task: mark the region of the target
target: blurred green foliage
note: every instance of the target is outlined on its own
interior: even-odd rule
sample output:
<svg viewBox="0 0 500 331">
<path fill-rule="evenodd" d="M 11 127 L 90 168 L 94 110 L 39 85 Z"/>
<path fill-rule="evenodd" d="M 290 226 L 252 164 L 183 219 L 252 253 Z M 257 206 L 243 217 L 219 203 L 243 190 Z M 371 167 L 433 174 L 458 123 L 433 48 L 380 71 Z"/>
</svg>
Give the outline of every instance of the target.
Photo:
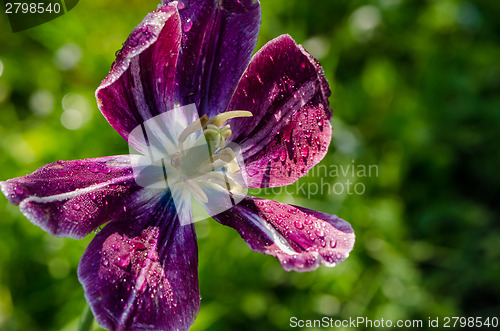
<svg viewBox="0 0 500 331">
<path fill-rule="evenodd" d="M 500 2 L 496 0 L 412 0 L 334 1 L 262 0 L 262 25 L 258 47 L 280 34 L 288 33 L 320 60 L 332 89 L 334 137 L 328 154 L 319 166 L 324 168 L 373 165 L 378 170 L 370 175 L 313 172 L 297 182 L 309 189 L 308 193 L 295 184 L 287 191 L 253 191 L 256 195 L 340 215 L 352 224 L 358 239 L 349 259 L 333 269 L 322 267 L 311 273 L 284 272 L 275 258 L 251 252 L 235 231 L 213 221 L 196 223 L 199 243 L 201 310 L 192 330 L 289 330 L 289 318 L 312 319 L 328 316 L 338 319 L 361 316 L 373 319 L 423 319 L 448 316 L 500 316 L 500 238 L 498 194 L 500 185 L 498 144 L 500 137 Z M 94 91 L 109 70 L 115 54 L 134 26 L 149 12 L 156 8 L 156 1 L 109 2 L 82 0 L 73 10 L 58 19 L 32 29 L 12 34 L 5 15 L 0 12 L 0 180 L 26 175 L 48 162 L 128 153 L 127 145 L 102 117 L 95 104 Z M 79 241 L 52 237 L 27 221 L 17 209 L 0 196 L 0 330 L 75 330 L 86 303 L 76 275 L 78 261 L 91 238 Z M 358 194 L 347 194 L 347 181 L 358 186 Z"/>
</svg>

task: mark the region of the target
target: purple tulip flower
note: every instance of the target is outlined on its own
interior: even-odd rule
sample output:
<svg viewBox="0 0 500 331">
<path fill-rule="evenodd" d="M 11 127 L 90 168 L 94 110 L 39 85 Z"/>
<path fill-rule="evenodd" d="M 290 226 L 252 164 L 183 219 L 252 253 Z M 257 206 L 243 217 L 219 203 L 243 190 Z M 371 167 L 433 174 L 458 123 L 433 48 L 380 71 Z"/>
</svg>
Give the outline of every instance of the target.
<svg viewBox="0 0 500 331">
<path fill-rule="evenodd" d="M 244 166 L 236 172 L 244 172 L 245 182 L 236 184 L 250 188 L 276 187 L 291 184 L 306 173 L 326 155 L 331 138 L 331 110 L 328 103 L 329 88 L 319 63 L 288 35 L 282 35 L 269 42 L 252 57 L 260 24 L 260 4 L 251 0 L 203 0 L 165 1 L 161 8 L 147 16 L 133 31 L 118 54 L 109 74 L 97 90 L 96 95 L 101 112 L 117 132 L 139 151 L 146 147 L 130 137 L 131 132 L 145 122 L 176 107 L 195 104 L 203 128 L 198 134 L 218 143 L 211 156 L 224 161 L 221 150 L 229 151 L 232 143 L 239 145 Z M 0 183 L 1 190 L 11 203 L 17 205 L 30 221 L 56 236 L 82 238 L 106 223 L 87 248 L 80 262 L 78 275 L 93 313 L 100 325 L 111 330 L 186 330 L 192 325 L 199 309 L 200 299 L 197 274 L 197 242 L 193 223 L 182 225 L 170 189 L 154 190 L 138 184 L 132 166 L 135 156 L 125 155 L 73 161 L 61 161 L 44 166 L 29 175 Z M 346 259 L 354 244 L 354 233 L 349 224 L 337 216 L 249 196 L 230 190 L 231 196 L 240 198 L 236 206 L 212 216 L 217 222 L 235 228 L 251 249 L 278 258 L 285 270 L 310 271 L 322 264 L 331 267 Z M 201 186 L 188 191 L 209 210 L 217 203 L 216 198 L 205 194 Z M 217 170 L 228 170 L 229 161 Z M 192 133 L 185 129 L 184 138 Z"/>
</svg>

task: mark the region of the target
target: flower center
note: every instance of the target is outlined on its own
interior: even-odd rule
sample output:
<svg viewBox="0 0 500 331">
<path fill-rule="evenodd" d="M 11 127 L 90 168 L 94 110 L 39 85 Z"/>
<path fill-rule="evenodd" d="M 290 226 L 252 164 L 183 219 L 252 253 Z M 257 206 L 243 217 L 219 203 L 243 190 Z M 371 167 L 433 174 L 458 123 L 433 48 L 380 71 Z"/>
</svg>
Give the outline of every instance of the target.
<svg viewBox="0 0 500 331">
<path fill-rule="evenodd" d="M 223 189 L 232 192 L 241 190 L 241 180 L 232 176 L 240 169 L 236 155 L 232 148 L 227 146 L 227 141 L 232 133 L 230 125 L 224 123 L 230 118 L 251 117 L 253 113 L 246 111 L 229 111 L 210 118 L 205 115 L 185 128 L 178 137 L 178 151 L 171 157 L 170 164 L 175 170 L 175 179 L 172 183 L 169 176 L 169 186 L 174 190 L 181 185 L 184 190 L 188 190 L 198 201 L 205 203 L 209 201 L 206 192 L 211 189 Z M 186 146 L 186 142 L 189 137 L 201 131 L 201 133 L 194 142 Z"/>
<path fill-rule="evenodd" d="M 199 119 L 195 104 L 174 108 L 169 111 L 149 119 L 134 129 L 128 136 L 131 154 L 135 154 L 131 159 L 134 178 L 138 185 L 151 189 L 154 195 L 169 190 L 182 226 L 218 214 L 235 206 L 244 197 L 245 183 L 244 172 L 239 169 L 243 167 L 243 159 L 238 145 L 229 141 L 232 131 L 227 121 L 232 118 L 251 117 L 253 113 L 246 111 L 229 111 L 210 118 L 205 115 Z M 131 146 L 138 146 L 136 150 Z M 208 215 L 201 210 L 207 211 Z M 151 196 L 146 194 L 146 198 Z"/>
</svg>

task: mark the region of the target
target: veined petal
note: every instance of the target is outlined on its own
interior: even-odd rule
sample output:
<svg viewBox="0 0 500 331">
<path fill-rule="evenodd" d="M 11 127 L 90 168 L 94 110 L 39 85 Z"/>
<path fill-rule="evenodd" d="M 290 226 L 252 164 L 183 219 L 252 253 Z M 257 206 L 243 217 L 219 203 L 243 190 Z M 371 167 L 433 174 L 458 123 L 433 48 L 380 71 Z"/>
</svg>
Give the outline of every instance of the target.
<svg viewBox="0 0 500 331">
<path fill-rule="evenodd" d="M 240 78 L 248 64 L 256 44 L 260 25 L 260 2 L 251 0 L 209 0 L 184 0 L 177 3 L 182 22 L 182 29 L 183 35 L 177 70 L 176 81 L 179 85 L 175 96 L 182 106 L 195 103 L 201 117 L 204 113 L 211 117 L 225 110 Z M 163 3 L 169 3 L 173 0 L 163 0 Z"/>
<path fill-rule="evenodd" d="M 200 298 L 199 294 L 197 270 L 198 266 L 196 237 L 193 224 L 181 227 L 171 199 L 167 207 L 165 202 L 160 201 L 147 212 L 110 223 L 93 239 L 81 259 L 78 271 L 79 278 L 84 288 L 86 298 L 96 318 L 100 325 L 111 330 L 187 330 L 194 321 L 199 309 Z"/>
<path fill-rule="evenodd" d="M 96 91 L 96 96 L 99 108 L 107 120 L 120 135 L 127 140 L 130 132 L 146 120 L 174 108 L 174 98 L 175 73 L 181 38 L 180 19 L 175 5 L 165 5 L 157 11 L 148 14 L 143 21 L 132 32 L 119 52 L 109 74 Z M 130 141 L 133 147 L 140 147 L 138 142 Z"/>
<path fill-rule="evenodd" d="M 252 250 L 277 257 L 285 270 L 308 271 L 317 269 L 320 264 L 330 267 L 334 266 L 347 258 L 354 245 L 355 236 L 350 224 L 336 216 L 299 207 L 268 200 L 247 197 L 232 209 L 219 214 L 213 217 L 220 223 L 235 228 Z"/>
<path fill-rule="evenodd" d="M 0 188 L 11 204 L 19 205 L 21 211 L 31 222 L 52 234 L 58 236 L 77 238 L 82 238 L 99 226 L 119 216 L 125 212 L 132 195 L 140 189 L 135 183 L 129 155 L 70 161 L 61 161 L 43 166 L 30 175 L 12 179 L 0 183 Z"/>
<path fill-rule="evenodd" d="M 228 121 L 231 126 L 232 132 L 230 139 L 241 146 L 245 165 L 245 170 L 250 188 L 283 186 L 295 182 L 323 158 L 327 151 L 331 138 L 331 111 L 328 101 L 330 92 L 321 67 L 315 59 L 310 55 L 288 35 L 283 35 L 266 44 L 252 59 L 235 92 L 228 110 L 246 110 L 253 113 L 253 117 L 235 118 Z"/>
</svg>

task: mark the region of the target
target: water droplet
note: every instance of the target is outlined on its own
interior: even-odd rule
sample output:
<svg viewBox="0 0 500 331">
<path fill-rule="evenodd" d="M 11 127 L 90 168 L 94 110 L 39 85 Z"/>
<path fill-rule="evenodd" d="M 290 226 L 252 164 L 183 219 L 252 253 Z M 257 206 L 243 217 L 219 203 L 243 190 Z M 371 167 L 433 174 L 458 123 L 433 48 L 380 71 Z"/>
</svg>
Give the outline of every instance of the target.
<svg viewBox="0 0 500 331">
<path fill-rule="evenodd" d="M 303 229 L 304 227 L 305 226 L 301 223 L 303 222 L 301 222 L 297 220 L 297 221 L 294 222 L 295 227 L 298 229 Z"/>
<path fill-rule="evenodd" d="M 325 235 L 325 234 L 323 230 L 316 230 L 315 233 L 318 237 L 324 237 Z"/>
<path fill-rule="evenodd" d="M 178 10 L 181 10 L 185 8 L 185 5 L 183 1 L 178 1 L 178 5 L 177 6 Z"/>
<path fill-rule="evenodd" d="M 285 149 L 281 149 L 280 153 L 280 157 L 279 155 L 281 161 L 284 162 L 286 161 L 286 151 Z"/>
<path fill-rule="evenodd" d="M 80 208 L 81 208 L 79 204 L 75 204 L 71 207 L 75 210 L 80 210 Z"/>
<path fill-rule="evenodd" d="M 333 238 L 330 242 L 330 244 L 329 244 L 331 248 L 335 248 L 337 244 L 336 240 L 333 240 Z"/>
<path fill-rule="evenodd" d="M 191 20 L 191 19 L 188 18 L 186 22 L 183 26 L 183 31 L 187 33 L 188 32 L 189 32 L 192 27 L 193 23 Z"/>
<path fill-rule="evenodd" d="M 114 262 L 116 265 L 122 268 L 123 268 L 127 267 L 130 263 L 130 258 L 129 256 L 126 256 L 122 257 L 118 257 Z"/>
<path fill-rule="evenodd" d="M 137 37 L 135 38 L 129 39 L 129 46 L 132 47 L 136 47 L 138 45 L 138 41 Z"/>
<path fill-rule="evenodd" d="M 109 265 L 109 261 L 105 259 L 104 259 L 102 263 L 104 266 L 108 266 Z"/>
<path fill-rule="evenodd" d="M 142 250 L 146 249 L 146 245 L 144 243 L 140 242 L 134 242 L 133 245 L 134 249 L 137 250 Z"/>
<path fill-rule="evenodd" d="M 301 150 L 300 152 L 303 157 L 307 158 L 309 151 L 309 150 L 308 146 L 304 146 Z"/>
</svg>

